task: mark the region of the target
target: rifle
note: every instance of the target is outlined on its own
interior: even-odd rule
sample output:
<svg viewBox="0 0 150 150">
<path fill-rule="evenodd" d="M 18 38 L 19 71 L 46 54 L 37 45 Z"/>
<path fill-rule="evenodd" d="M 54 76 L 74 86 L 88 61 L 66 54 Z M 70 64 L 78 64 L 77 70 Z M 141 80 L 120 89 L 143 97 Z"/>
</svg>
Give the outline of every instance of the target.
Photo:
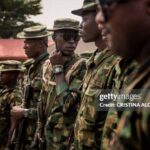
<svg viewBox="0 0 150 150">
<path fill-rule="evenodd" d="M 18 134 L 16 140 L 15 146 L 15 150 L 22 150 L 24 149 L 24 145 L 26 138 L 25 134 L 26 135 L 27 122 L 27 118 L 23 118 L 23 119 L 19 125 L 18 130 Z M 33 90 L 30 84 L 27 84 L 25 88 L 24 97 L 24 108 L 29 108 L 30 104 L 30 99 L 31 99 L 33 94 Z"/>
</svg>

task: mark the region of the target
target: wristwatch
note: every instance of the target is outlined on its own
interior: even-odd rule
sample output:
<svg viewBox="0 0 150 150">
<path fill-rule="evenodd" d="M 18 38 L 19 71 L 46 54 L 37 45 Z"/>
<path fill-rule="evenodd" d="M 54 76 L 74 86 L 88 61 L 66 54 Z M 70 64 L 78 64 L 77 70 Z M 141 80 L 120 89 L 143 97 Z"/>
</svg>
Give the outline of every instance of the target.
<svg viewBox="0 0 150 150">
<path fill-rule="evenodd" d="M 54 65 L 53 68 L 53 73 L 57 75 L 58 74 L 62 73 L 63 71 L 63 66 L 61 65 Z"/>
</svg>

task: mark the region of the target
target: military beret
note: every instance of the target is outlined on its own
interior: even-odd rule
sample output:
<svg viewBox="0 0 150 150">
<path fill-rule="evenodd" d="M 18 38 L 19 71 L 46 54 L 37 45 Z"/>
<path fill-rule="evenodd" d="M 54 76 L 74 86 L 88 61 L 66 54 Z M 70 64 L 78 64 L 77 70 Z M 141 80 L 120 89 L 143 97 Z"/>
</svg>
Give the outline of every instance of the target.
<svg viewBox="0 0 150 150">
<path fill-rule="evenodd" d="M 4 61 L 0 61 L 0 72 L 16 71 L 21 71 L 21 72 L 25 70 L 25 69 L 20 61 L 12 60 L 8 60 Z"/>
<path fill-rule="evenodd" d="M 71 11 L 71 13 L 76 15 L 81 16 L 83 15 L 83 12 L 88 11 L 95 11 L 96 9 L 96 2 L 93 0 L 84 0 L 82 8 L 75 10 Z"/>
<path fill-rule="evenodd" d="M 79 29 L 79 23 L 80 25 L 79 21 L 78 21 L 74 19 L 68 18 L 59 18 L 61 19 L 56 19 L 54 22 L 53 29 L 49 29 L 49 31 L 53 31 L 65 29 L 76 30 L 78 31 Z"/>
<path fill-rule="evenodd" d="M 38 26 L 34 26 L 27 28 L 24 29 L 23 32 L 21 32 L 17 34 L 17 38 L 25 39 L 32 38 L 39 38 L 46 37 L 50 35 L 50 33 L 47 29 L 46 26 L 40 25 L 36 25 Z"/>
</svg>

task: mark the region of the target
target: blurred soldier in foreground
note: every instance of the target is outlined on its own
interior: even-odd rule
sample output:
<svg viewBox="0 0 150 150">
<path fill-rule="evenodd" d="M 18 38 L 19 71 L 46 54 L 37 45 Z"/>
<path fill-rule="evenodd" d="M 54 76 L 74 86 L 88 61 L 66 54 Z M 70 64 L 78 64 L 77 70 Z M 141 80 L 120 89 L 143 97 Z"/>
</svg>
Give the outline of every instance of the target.
<svg viewBox="0 0 150 150">
<path fill-rule="evenodd" d="M 22 92 L 18 87 L 17 82 L 18 76 L 21 71 L 24 71 L 24 69 L 25 68 L 21 67 L 21 62 L 13 60 L 9 60 L 7 61 L 0 61 L 0 80 L 2 88 L 0 90 L 0 149 L 3 150 L 7 148 L 9 149 L 11 147 L 9 147 L 11 143 L 11 138 L 14 130 L 16 126 L 16 121 L 13 122 L 13 124 L 11 124 L 10 114 L 10 110 L 11 110 L 13 106 L 20 105 L 22 104 L 23 96 Z"/>
<path fill-rule="evenodd" d="M 24 44 L 25 53 L 27 54 L 28 58 L 33 58 L 33 62 L 29 67 L 26 75 L 24 93 L 24 108 L 14 107 L 12 110 L 11 114 L 14 119 L 19 119 L 17 120 L 24 118 L 22 122 L 20 122 L 16 145 L 16 149 L 21 150 L 21 149 L 25 149 L 29 150 L 30 145 L 34 138 L 35 130 L 36 132 L 37 114 L 37 105 L 40 93 L 42 86 L 42 68 L 43 64 L 45 61 L 49 56 L 48 52 L 47 54 L 48 40 L 49 33 L 47 30 L 45 26 L 32 26 L 34 27 L 26 28 L 22 31 L 24 32 L 18 33 L 17 37 L 20 38 L 25 39 Z"/>
<path fill-rule="evenodd" d="M 56 45 L 56 51 L 51 55 L 50 59 L 45 62 L 43 72 L 43 84 L 42 91 L 40 97 L 40 104 L 38 112 L 39 112 L 38 132 L 38 136 L 40 141 L 40 150 L 45 149 L 42 143 L 46 137 L 46 150 L 64 150 L 69 149 L 73 134 L 74 123 L 78 109 L 78 106 L 80 102 L 80 92 L 82 84 L 83 77 L 85 73 L 86 66 L 85 65 L 85 59 L 79 57 L 75 52 L 79 39 L 80 39 L 79 34 L 79 21 L 68 18 L 64 18 L 55 20 L 53 29 L 49 29 L 53 32 L 52 37 Z"/>
<path fill-rule="evenodd" d="M 107 80 L 114 64 L 118 61 L 118 58 L 113 55 L 112 55 L 111 51 L 106 48 L 106 44 L 105 43 L 102 39 L 101 33 L 99 32 L 98 27 L 95 21 L 96 11 L 96 4 L 94 1 L 90 0 L 84 0 L 82 8 L 77 10 L 72 11 L 73 14 L 78 15 L 82 17 L 82 22 L 81 27 L 82 25 L 81 38 L 82 36 L 84 42 L 95 42 L 95 44 L 98 48 L 97 49 L 90 58 L 87 63 L 87 70 L 83 84 L 83 88 L 82 90 L 83 94 L 81 98 L 82 102 L 76 119 L 74 133 L 75 131 L 74 149 L 79 150 L 91 150 L 100 149 L 101 141 L 102 134 L 103 128 L 107 114 L 107 111 L 101 111 L 96 110 L 95 101 L 95 96 L 100 94 L 103 89 L 107 89 L 111 88 L 111 84 L 107 82 Z M 109 81 L 111 82 L 114 80 L 112 79 Z"/>
<path fill-rule="evenodd" d="M 113 0 L 115 1 L 107 0 L 99 0 L 103 13 L 104 21 L 109 27 L 112 37 L 112 49 L 116 54 L 129 59 L 137 61 L 138 65 L 139 65 L 137 69 L 134 73 L 131 84 L 125 89 L 127 94 L 131 94 L 135 92 L 135 90 L 139 89 L 138 93 L 141 97 L 141 102 L 148 103 L 150 102 L 150 91 L 149 93 L 150 85 L 150 50 L 149 52 L 150 44 L 150 5 L 149 7 L 150 0 L 134 0 L 136 1 L 128 0 L 130 1 L 122 0 Z M 150 148 L 150 113 L 149 108 L 137 108 L 136 111 L 132 110 L 128 111 L 124 111 L 116 131 L 116 135 L 111 139 L 110 149 L 115 150 L 119 150 L 117 149 L 124 150 L 126 149 L 131 150 L 144 150 Z M 126 19 L 122 20 L 125 15 Z M 131 101 L 136 101 L 136 98 Z"/>
<path fill-rule="evenodd" d="M 114 67 L 115 72 L 113 70 L 109 77 L 110 79 L 114 77 L 114 81 L 112 85 L 112 89 L 111 93 L 117 94 L 119 92 L 123 89 L 124 89 L 130 84 L 132 76 L 134 75 L 134 71 L 137 67 L 137 63 L 133 60 L 127 58 L 123 58 L 123 56 Z M 115 132 L 117 125 L 118 122 L 123 112 L 123 108 L 121 111 L 117 111 L 116 107 L 115 109 L 110 108 L 106 119 L 103 131 L 102 143 L 101 148 L 103 150 L 108 150 L 109 148 L 110 143 L 111 139 L 115 133 Z M 112 39 L 111 34 L 109 31 L 109 29 L 105 23 L 101 8 L 99 4 L 97 6 L 97 10 L 96 21 L 100 30 L 103 29 L 102 32 L 103 31 L 102 35 L 103 39 L 106 39 L 109 46 L 111 49 L 111 41 Z M 117 101 L 119 101 L 118 99 Z"/>
</svg>

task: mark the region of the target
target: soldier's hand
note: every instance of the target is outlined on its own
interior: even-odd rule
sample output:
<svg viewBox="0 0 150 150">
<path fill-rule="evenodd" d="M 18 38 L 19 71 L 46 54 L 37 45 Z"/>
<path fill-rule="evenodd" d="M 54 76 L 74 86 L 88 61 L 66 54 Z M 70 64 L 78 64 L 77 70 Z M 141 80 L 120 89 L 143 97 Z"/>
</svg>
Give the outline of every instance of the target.
<svg viewBox="0 0 150 150">
<path fill-rule="evenodd" d="M 25 112 L 24 108 L 23 108 L 19 106 L 14 106 L 11 110 L 11 117 L 17 120 L 22 119 L 24 116 L 24 112 Z"/>
<path fill-rule="evenodd" d="M 64 65 L 64 59 L 62 53 L 58 52 L 54 52 L 52 56 L 51 55 L 50 59 L 52 66 L 57 65 Z"/>
</svg>

